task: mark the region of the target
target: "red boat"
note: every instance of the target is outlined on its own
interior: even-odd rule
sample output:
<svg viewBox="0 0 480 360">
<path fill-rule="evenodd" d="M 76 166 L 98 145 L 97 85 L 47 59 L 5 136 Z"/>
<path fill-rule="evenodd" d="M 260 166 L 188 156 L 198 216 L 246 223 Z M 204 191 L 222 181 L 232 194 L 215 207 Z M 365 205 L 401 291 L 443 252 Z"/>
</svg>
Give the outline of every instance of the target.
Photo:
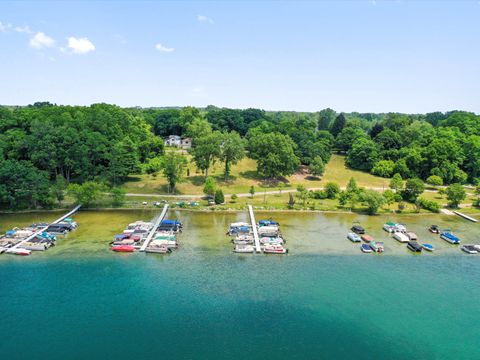
<svg viewBox="0 0 480 360">
<path fill-rule="evenodd" d="M 365 234 L 361 236 L 362 240 L 368 243 L 369 243 L 375 239 L 372 236 Z"/>
<path fill-rule="evenodd" d="M 111 247 L 112 250 L 118 252 L 134 252 L 135 248 L 134 246 L 126 245 L 116 245 Z"/>
</svg>

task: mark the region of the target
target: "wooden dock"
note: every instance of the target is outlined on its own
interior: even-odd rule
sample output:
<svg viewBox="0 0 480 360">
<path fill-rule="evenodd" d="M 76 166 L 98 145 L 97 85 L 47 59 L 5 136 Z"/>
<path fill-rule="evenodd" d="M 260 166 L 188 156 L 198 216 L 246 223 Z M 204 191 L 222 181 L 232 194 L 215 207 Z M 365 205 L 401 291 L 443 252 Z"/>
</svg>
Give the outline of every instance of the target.
<svg viewBox="0 0 480 360">
<path fill-rule="evenodd" d="M 81 205 L 77 205 L 76 207 L 66 214 L 51 223 L 47 226 L 43 227 L 28 237 L 17 244 L 13 246 L 6 251 L 8 254 L 9 250 L 15 249 L 22 248 L 23 243 L 28 242 L 34 238 L 38 235 L 47 230 L 47 229 L 50 225 L 54 225 L 64 220 L 64 219 L 69 217 L 78 211 L 81 207 Z"/>
<path fill-rule="evenodd" d="M 453 211 L 453 213 L 470 221 L 477 223 L 478 221 L 478 220 L 469 216 L 458 211 Z"/>
<path fill-rule="evenodd" d="M 261 248 L 258 233 L 257 229 L 257 225 L 252 205 L 248 205 L 249 213 L 252 226 L 253 233 L 255 245 L 255 250 L 257 253 L 261 253 Z"/>
<path fill-rule="evenodd" d="M 156 220 L 152 229 L 145 240 L 140 249 L 140 251 L 144 252 L 146 248 L 147 248 L 155 233 L 162 220 L 164 219 L 168 210 L 168 204 L 165 204 L 163 209 L 161 213 Z"/>
</svg>

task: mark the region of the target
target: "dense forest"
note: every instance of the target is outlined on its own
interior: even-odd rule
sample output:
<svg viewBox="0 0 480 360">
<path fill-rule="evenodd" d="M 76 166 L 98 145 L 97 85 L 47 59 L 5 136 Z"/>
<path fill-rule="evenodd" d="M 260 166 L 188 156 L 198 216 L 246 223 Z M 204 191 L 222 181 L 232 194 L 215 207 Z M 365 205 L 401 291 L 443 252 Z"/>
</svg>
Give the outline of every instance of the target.
<svg viewBox="0 0 480 360">
<path fill-rule="evenodd" d="M 216 161 L 221 161 L 225 168 L 225 180 L 229 175 L 230 167 L 247 155 L 257 161 L 257 173 L 264 179 L 277 179 L 293 174 L 301 165 L 315 175 L 321 175 L 333 151 L 346 154 L 346 166 L 384 177 L 399 176 L 403 179 L 420 179 L 437 185 L 457 183 L 477 183 L 480 176 L 480 117 L 473 113 L 456 111 L 446 113 L 412 114 L 389 113 L 385 114 L 336 113 L 332 108 L 312 113 L 290 112 L 269 112 L 258 109 L 237 110 L 211 106 L 201 109 L 191 107 L 179 108 L 126 108 L 105 104 L 97 104 L 90 106 L 59 106 L 48 103 L 37 103 L 24 107 L 0 107 L 0 206 L 4 208 L 51 207 L 62 198 L 68 184 L 100 183 L 113 188 L 126 179 L 129 174 L 143 172 L 154 173 L 162 170 L 173 190 L 185 170 L 186 158 L 181 155 L 164 154 L 163 138 L 169 135 L 189 136 L 193 138 L 192 159 L 207 179 L 209 167 Z"/>
</svg>

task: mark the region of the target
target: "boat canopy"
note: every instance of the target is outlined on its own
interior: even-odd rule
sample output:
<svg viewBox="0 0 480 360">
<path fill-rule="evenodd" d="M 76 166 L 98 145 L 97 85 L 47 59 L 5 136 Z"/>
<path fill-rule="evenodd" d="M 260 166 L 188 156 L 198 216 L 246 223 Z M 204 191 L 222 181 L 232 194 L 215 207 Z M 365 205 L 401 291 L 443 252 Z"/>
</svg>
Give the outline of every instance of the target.
<svg viewBox="0 0 480 360">
<path fill-rule="evenodd" d="M 259 226 L 269 226 L 274 225 L 278 226 L 279 224 L 278 222 L 271 220 L 260 220 L 259 222 Z"/>
<path fill-rule="evenodd" d="M 181 225 L 181 222 L 177 220 L 172 220 L 166 219 L 161 221 L 161 225 L 179 226 Z"/>
</svg>

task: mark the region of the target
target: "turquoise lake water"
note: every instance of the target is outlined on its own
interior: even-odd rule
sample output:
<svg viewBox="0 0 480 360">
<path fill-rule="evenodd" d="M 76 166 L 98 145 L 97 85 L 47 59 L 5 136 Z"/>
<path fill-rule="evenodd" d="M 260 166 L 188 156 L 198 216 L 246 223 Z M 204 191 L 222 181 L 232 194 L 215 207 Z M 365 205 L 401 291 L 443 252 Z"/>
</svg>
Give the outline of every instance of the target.
<svg viewBox="0 0 480 360">
<path fill-rule="evenodd" d="M 333 244 L 319 245 L 310 238 L 294 239 L 288 224 L 295 224 L 295 217 L 282 220 L 289 235 L 291 254 L 287 256 L 234 255 L 225 237 L 223 225 L 243 215 L 204 215 L 214 219 L 202 228 L 203 215 L 177 214 L 189 224 L 182 235 L 185 246 L 167 257 L 150 254 L 113 254 L 107 249 L 111 234 L 90 235 L 83 233 L 88 223 L 94 224 L 95 214 L 81 213 L 77 218 L 82 226 L 51 250 L 25 258 L 2 255 L 0 261 L 0 307 L 2 311 L 0 326 L 0 355 L 4 359 L 311 359 L 480 359 L 479 335 L 480 257 L 463 255 L 456 249 L 445 249 L 446 255 L 413 255 L 396 248 L 397 242 L 386 243 L 392 253 L 378 256 L 355 253 L 327 254 L 321 249 L 330 249 Z M 300 215 L 315 229 L 323 221 L 338 229 L 352 220 L 320 215 Z M 138 213 L 118 214 L 120 221 L 110 231 L 115 232 L 131 219 L 141 219 Z M 452 219 L 452 225 L 464 226 L 468 234 L 473 234 L 476 228 Z M 340 248 L 347 243 L 342 229 Z M 307 251 L 309 242 L 316 251 Z"/>
</svg>

